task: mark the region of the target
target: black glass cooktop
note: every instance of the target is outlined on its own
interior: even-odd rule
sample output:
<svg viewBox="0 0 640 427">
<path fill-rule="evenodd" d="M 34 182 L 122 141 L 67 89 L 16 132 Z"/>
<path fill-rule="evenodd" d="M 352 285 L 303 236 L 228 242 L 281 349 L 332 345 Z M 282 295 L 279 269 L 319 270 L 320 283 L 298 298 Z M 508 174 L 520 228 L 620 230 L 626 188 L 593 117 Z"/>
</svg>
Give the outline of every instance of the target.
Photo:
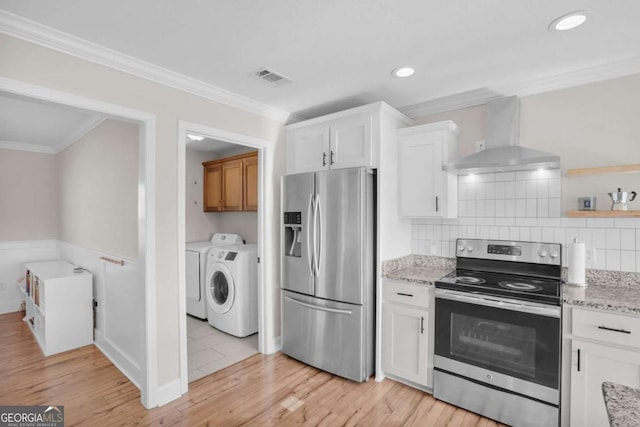
<svg viewBox="0 0 640 427">
<path fill-rule="evenodd" d="M 561 295 L 561 280 L 489 272 L 457 269 L 435 283 L 436 287 L 441 288 L 489 295 L 502 296 L 508 298 L 540 302 L 549 304 L 560 305 Z"/>
</svg>

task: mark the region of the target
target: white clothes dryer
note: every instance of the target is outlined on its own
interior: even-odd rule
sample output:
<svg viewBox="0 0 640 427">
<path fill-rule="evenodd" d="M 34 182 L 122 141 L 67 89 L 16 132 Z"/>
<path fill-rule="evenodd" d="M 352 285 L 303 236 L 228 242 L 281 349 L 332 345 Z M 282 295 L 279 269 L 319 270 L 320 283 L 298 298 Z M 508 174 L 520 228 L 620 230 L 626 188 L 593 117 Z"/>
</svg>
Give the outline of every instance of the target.
<svg viewBox="0 0 640 427">
<path fill-rule="evenodd" d="M 207 315 L 210 325 L 222 331 L 238 337 L 244 337 L 258 332 L 258 317 L 257 260 L 257 246 L 253 244 L 215 248 L 208 253 L 206 293 L 207 297 Z"/>
<path fill-rule="evenodd" d="M 201 319 L 207 319 L 206 298 L 206 271 L 207 255 L 210 249 L 214 247 L 218 247 L 243 244 L 243 240 L 239 235 L 235 234 L 215 233 L 210 241 L 206 241 L 187 243 L 186 246 L 185 267 L 186 273 L 186 310 L 188 314 Z"/>
</svg>

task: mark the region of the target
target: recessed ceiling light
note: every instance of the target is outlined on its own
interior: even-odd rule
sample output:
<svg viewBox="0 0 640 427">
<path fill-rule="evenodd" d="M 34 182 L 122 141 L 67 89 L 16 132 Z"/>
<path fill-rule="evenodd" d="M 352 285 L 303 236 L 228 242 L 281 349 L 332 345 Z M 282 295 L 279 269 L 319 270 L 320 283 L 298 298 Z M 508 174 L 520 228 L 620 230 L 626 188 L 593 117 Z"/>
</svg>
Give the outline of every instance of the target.
<svg viewBox="0 0 640 427">
<path fill-rule="evenodd" d="M 577 27 L 583 24 L 587 19 L 588 11 L 576 11 L 561 16 L 552 21 L 548 28 L 551 31 L 563 31 L 572 29 Z"/>
<path fill-rule="evenodd" d="M 195 141 L 200 141 L 204 139 L 204 137 L 202 136 L 195 135 L 191 134 L 187 134 L 187 136 L 190 140 Z"/>
<path fill-rule="evenodd" d="M 405 67 L 400 67 L 393 70 L 391 74 L 395 77 L 408 77 L 414 74 L 416 70 L 412 67 L 407 66 Z"/>
</svg>

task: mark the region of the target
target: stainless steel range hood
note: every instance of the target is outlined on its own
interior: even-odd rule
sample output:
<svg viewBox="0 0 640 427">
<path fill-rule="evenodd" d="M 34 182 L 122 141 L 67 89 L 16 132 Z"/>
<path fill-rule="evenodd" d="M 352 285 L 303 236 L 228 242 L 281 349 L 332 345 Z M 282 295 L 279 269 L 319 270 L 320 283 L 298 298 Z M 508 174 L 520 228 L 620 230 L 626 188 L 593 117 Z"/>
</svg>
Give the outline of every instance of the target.
<svg viewBox="0 0 640 427">
<path fill-rule="evenodd" d="M 496 99 L 487 103 L 487 123 L 486 150 L 456 160 L 446 165 L 443 169 L 459 174 L 482 173 L 511 171 L 560 168 L 560 157 L 554 154 L 519 146 L 519 99 L 515 96 Z"/>
</svg>

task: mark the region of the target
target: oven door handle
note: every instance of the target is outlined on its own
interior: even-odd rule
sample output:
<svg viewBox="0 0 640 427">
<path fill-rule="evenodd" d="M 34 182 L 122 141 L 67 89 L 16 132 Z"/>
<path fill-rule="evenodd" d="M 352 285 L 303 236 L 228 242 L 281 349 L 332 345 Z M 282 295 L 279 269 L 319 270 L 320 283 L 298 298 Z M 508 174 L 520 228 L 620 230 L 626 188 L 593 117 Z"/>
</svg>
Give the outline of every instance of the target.
<svg viewBox="0 0 640 427">
<path fill-rule="evenodd" d="M 464 293 L 455 291 L 440 289 L 435 289 L 435 297 L 438 298 L 497 308 L 546 316 L 560 318 L 561 312 L 561 308 L 556 306 L 550 306 L 526 302 L 522 302 L 514 300 L 503 300 L 475 294 Z"/>
</svg>

